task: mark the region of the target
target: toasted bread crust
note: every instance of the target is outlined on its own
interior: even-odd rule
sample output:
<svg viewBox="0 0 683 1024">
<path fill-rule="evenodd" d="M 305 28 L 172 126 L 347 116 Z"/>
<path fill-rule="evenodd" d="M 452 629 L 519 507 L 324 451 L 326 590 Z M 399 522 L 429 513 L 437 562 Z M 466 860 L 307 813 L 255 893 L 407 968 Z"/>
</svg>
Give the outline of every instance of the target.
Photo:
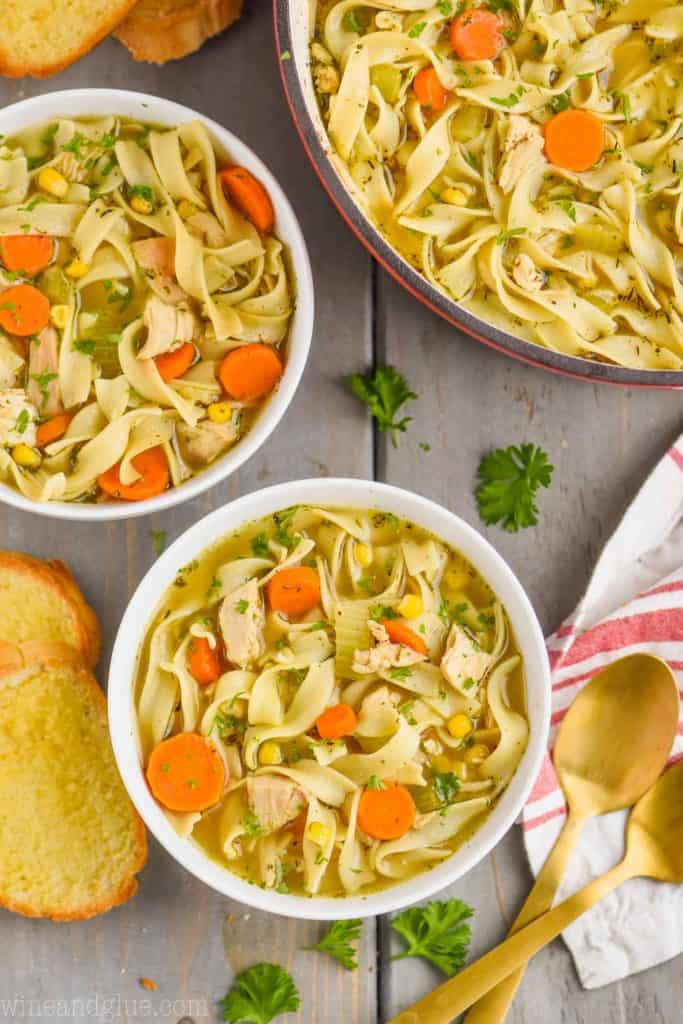
<svg viewBox="0 0 683 1024">
<path fill-rule="evenodd" d="M 0 74 L 13 78 L 28 76 L 39 78 L 50 77 L 69 66 L 88 52 L 105 38 L 129 12 L 138 0 L 118 0 L 108 17 L 97 24 L 94 28 L 84 22 L 83 26 L 83 38 L 79 46 L 58 60 L 35 65 L 20 62 L 14 58 L 9 50 L 0 45 Z"/>
<path fill-rule="evenodd" d="M 0 888 L 0 906 L 27 917 L 47 918 L 57 922 L 85 920 L 105 912 L 129 900 L 137 891 L 137 874 L 145 865 L 148 853 L 147 836 L 143 822 L 126 794 L 130 806 L 132 821 L 135 831 L 135 854 L 132 862 L 116 890 L 97 902 L 71 911 L 62 906 L 44 907 L 39 910 L 30 904 L 12 898 Z M 73 685 L 82 687 L 86 700 L 106 726 L 107 706 L 105 697 L 98 683 L 85 666 L 75 667 Z M 41 653 L 35 645 L 32 649 L 34 660 L 32 665 L 36 670 L 54 663 L 50 649 L 53 645 L 45 645 L 46 649 Z M 11 675 L 7 672 L 0 679 L 6 685 L 12 685 Z M 25 648 L 14 654 L 14 660 L 19 661 L 26 656 Z M 12 660 L 10 655 L 5 651 L 6 661 Z"/>
<path fill-rule="evenodd" d="M 41 666 L 57 662 L 71 664 L 75 667 L 83 667 L 84 663 L 81 654 L 74 648 L 67 644 L 56 642 L 37 640 L 17 645 L 5 643 L 0 643 L 0 682 L 6 677 L 18 673 L 24 674 L 28 670 Z"/>
<path fill-rule="evenodd" d="M 222 31 L 239 18 L 242 7 L 242 0 L 197 0 L 193 3 L 186 0 L 142 0 L 120 24 L 113 35 L 128 48 L 135 60 L 160 64 L 183 57 L 198 50 L 208 39 Z"/>
<path fill-rule="evenodd" d="M 98 621 L 94 612 L 88 604 L 70 572 L 64 564 L 58 561 L 44 562 L 30 555 L 20 552 L 0 551 L 0 581 L 7 574 L 25 578 L 56 591 L 64 607 L 64 614 L 70 618 L 77 635 L 76 648 L 89 666 L 94 667 L 98 660 L 100 648 L 100 633 Z"/>
<path fill-rule="evenodd" d="M 78 610 L 85 631 L 87 643 L 86 663 L 92 667 L 96 665 L 100 655 L 101 641 L 99 622 L 93 609 L 87 603 L 75 579 L 67 566 L 60 560 L 49 560 L 47 564 L 53 573 L 61 583 L 67 595 L 71 599 Z"/>
</svg>

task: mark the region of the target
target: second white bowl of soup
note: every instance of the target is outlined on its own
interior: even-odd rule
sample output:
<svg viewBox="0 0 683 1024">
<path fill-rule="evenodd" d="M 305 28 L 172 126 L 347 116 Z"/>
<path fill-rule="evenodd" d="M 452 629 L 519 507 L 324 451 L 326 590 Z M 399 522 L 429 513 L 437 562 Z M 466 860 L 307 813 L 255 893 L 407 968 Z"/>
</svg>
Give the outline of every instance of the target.
<svg viewBox="0 0 683 1024">
<path fill-rule="evenodd" d="M 109 679 L 109 713 L 114 750 L 124 783 L 148 827 L 180 864 L 218 891 L 264 910 L 316 919 L 367 916 L 397 909 L 444 888 L 482 859 L 513 823 L 533 784 L 545 749 L 549 722 L 549 675 L 542 633 L 521 585 L 495 550 L 462 520 L 426 499 L 383 484 L 351 480 L 309 480 L 276 486 L 241 499 L 207 516 L 170 547 L 144 578 L 125 613 L 114 648 Z"/>
<path fill-rule="evenodd" d="M 313 325 L 313 287 L 307 252 L 295 215 L 275 179 L 252 151 L 217 123 L 171 101 L 125 91 L 96 89 L 60 92 L 27 100 L 0 111 L 0 498 L 23 509 L 70 519 L 114 519 L 156 511 L 192 497 L 232 473 L 268 438 L 289 405 L 305 366 Z"/>
</svg>

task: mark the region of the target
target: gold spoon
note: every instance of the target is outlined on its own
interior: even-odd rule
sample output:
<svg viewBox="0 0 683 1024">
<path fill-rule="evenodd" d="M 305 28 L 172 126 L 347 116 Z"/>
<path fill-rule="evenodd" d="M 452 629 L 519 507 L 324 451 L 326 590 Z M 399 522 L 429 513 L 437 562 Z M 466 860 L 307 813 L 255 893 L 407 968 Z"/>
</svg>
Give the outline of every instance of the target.
<svg viewBox="0 0 683 1024">
<path fill-rule="evenodd" d="M 627 829 L 627 850 L 624 859 L 614 868 L 506 940 L 495 949 L 392 1020 L 387 1024 L 447 1024 L 553 940 L 569 925 L 615 888 L 633 877 L 647 877 L 671 883 L 683 883 L 683 760 L 665 772 L 636 805 L 630 816 Z M 605 739 L 606 747 L 612 740 L 608 735 Z"/>
<path fill-rule="evenodd" d="M 652 786 L 663 770 L 675 737 L 678 720 L 678 691 L 674 676 L 666 663 L 649 654 L 639 653 L 619 659 L 593 677 L 573 702 L 558 733 L 554 753 L 554 767 L 567 800 L 568 814 L 564 826 L 527 899 L 511 929 L 511 935 L 549 909 L 586 821 L 592 817 L 630 807 Z M 504 1019 L 525 972 L 524 965 L 493 989 L 470 1010 L 463 1024 L 500 1024 Z"/>
</svg>

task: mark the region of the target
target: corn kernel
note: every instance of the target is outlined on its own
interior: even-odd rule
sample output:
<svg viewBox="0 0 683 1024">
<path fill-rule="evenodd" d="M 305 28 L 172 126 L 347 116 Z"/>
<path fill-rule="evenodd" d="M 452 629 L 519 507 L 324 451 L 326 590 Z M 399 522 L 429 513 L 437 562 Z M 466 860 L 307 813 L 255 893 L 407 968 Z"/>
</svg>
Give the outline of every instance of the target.
<svg viewBox="0 0 683 1024">
<path fill-rule="evenodd" d="M 262 765 L 277 765 L 282 763 L 282 753 L 279 744 L 273 740 L 269 740 L 260 745 L 258 756 L 259 763 Z"/>
<path fill-rule="evenodd" d="M 315 821 L 308 826 L 306 834 L 308 839 L 315 844 L 322 848 L 328 843 L 331 837 L 331 831 L 329 827 L 321 822 Z"/>
<path fill-rule="evenodd" d="M 210 420 L 215 423 L 222 424 L 229 422 L 232 418 L 233 414 L 233 406 L 228 402 L 223 401 L 221 402 L 215 402 L 210 404 L 207 409 L 207 415 Z"/>
<path fill-rule="evenodd" d="M 432 764 L 438 773 L 448 773 L 451 769 L 451 760 L 446 754 L 438 754 L 432 758 Z"/>
<path fill-rule="evenodd" d="M 198 208 L 190 201 L 186 199 L 182 199 L 178 204 L 177 209 L 178 215 L 184 220 L 186 220 L 198 212 Z"/>
<path fill-rule="evenodd" d="M 414 619 L 419 617 L 423 612 L 424 608 L 423 601 L 420 595 L 414 594 L 406 594 L 399 603 L 397 610 L 402 617 L 409 619 Z"/>
<path fill-rule="evenodd" d="M 355 555 L 356 559 L 361 566 L 361 567 L 366 568 L 372 564 L 373 558 L 373 552 L 371 547 L 364 543 L 357 543 L 355 547 Z"/>
<path fill-rule="evenodd" d="M 70 311 L 70 307 L 65 304 L 56 304 L 51 307 L 50 314 L 50 318 L 54 326 L 60 329 L 65 329 L 69 321 Z"/>
<path fill-rule="evenodd" d="M 470 580 L 469 574 L 464 570 L 449 569 L 444 575 L 444 581 L 449 588 L 453 590 L 460 590 L 466 587 Z"/>
<path fill-rule="evenodd" d="M 89 265 L 79 258 L 75 258 L 65 267 L 65 273 L 71 277 L 78 278 L 85 276 L 89 269 Z"/>
<path fill-rule="evenodd" d="M 445 203 L 459 207 L 463 207 L 467 205 L 467 195 L 461 189 L 449 187 L 440 192 L 440 199 Z"/>
<path fill-rule="evenodd" d="M 482 763 L 490 754 L 489 748 L 483 744 L 475 744 L 464 752 L 464 758 L 467 763 L 474 764 Z"/>
<path fill-rule="evenodd" d="M 448 731 L 453 738 L 461 739 L 467 736 L 472 730 L 472 722 L 468 715 L 464 713 L 457 713 L 450 718 L 447 724 Z"/>
<path fill-rule="evenodd" d="M 42 461 L 39 453 L 28 445 L 21 443 L 12 448 L 11 454 L 16 464 L 24 468 L 35 469 L 39 467 Z"/>
<path fill-rule="evenodd" d="M 38 185 L 44 191 L 58 198 L 64 198 L 69 188 L 69 184 L 66 178 L 52 167 L 46 167 L 41 170 L 38 176 Z"/>
<path fill-rule="evenodd" d="M 136 195 L 131 198 L 130 203 L 131 208 L 140 214 L 147 215 L 151 214 L 154 208 L 152 202 L 140 195 Z"/>
</svg>

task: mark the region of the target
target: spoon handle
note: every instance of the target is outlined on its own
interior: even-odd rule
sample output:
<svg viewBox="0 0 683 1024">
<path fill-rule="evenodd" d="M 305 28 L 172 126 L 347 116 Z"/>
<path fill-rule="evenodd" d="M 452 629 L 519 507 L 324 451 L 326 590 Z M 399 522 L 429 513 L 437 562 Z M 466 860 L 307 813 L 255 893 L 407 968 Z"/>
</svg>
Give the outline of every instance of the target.
<svg viewBox="0 0 683 1024">
<path fill-rule="evenodd" d="M 448 1024 L 515 969 L 522 965 L 555 938 L 570 924 L 611 891 L 633 875 L 632 867 L 624 860 L 614 868 L 547 913 L 528 925 L 476 962 L 391 1020 L 387 1024 Z"/>
<path fill-rule="evenodd" d="M 513 935 L 530 922 L 550 909 L 586 820 L 570 811 L 562 830 L 536 881 L 510 930 Z M 527 969 L 525 964 L 505 978 L 474 1005 L 466 1016 L 464 1024 L 502 1024 Z"/>
</svg>

